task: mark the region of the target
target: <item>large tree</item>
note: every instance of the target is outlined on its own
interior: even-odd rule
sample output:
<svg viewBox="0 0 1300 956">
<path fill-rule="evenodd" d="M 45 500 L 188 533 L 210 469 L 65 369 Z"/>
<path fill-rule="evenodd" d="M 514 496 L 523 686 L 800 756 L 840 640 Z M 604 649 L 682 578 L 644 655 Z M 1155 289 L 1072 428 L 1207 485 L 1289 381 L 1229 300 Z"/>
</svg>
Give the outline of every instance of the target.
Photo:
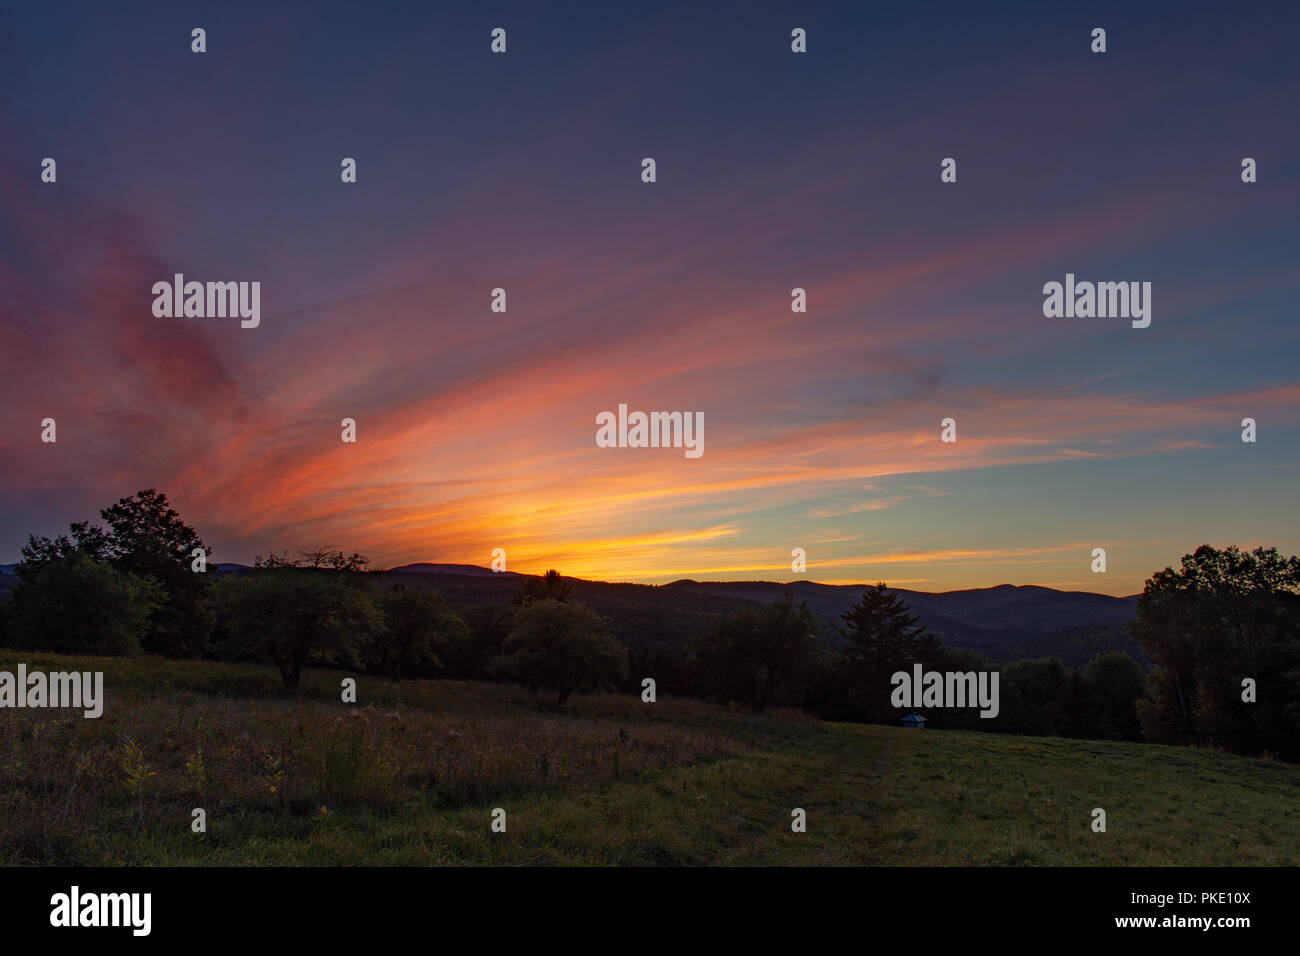
<svg viewBox="0 0 1300 956">
<path fill-rule="evenodd" d="M 1098 655 L 1091 659 L 1084 670 L 1085 679 L 1104 710 L 1103 735 L 1112 739 L 1141 740 L 1142 735 L 1137 713 L 1137 702 L 1146 697 L 1146 680 L 1141 668 L 1133 658 L 1120 651 L 1110 651 Z"/>
<path fill-rule="evenodd" d="M 1069 675 L 1059 660 L 1052 658 L 1011 661 L 1000 666 L 1000 693 L 1004 702 L 996 725 L 1009 732 L 1032 735 L 1051 735 L 1058 732 L 1057 722 L 1059 715 L 1058 698 L 1068 682 Z"/>
<path fill-rule="evenodd" d="M 1108 732 L 1107 715 L 1104 704 L 1080 670 L 1074 669 L 1055 700 L 1055 721 L 1058 734 L 1065 737 L 1095 739 L 1106 737 Z"/>
<path fill-rule="evenodd" d="M 139 636 L 146 631 L 150 621 L 165 597 L 157 581 L 124 572 L 105 562 L 95 561 L 87 552 L 74 549 L 62 556 L 42 561 L 38 569 L 29 567 L 21 578 L 8 605 L 6 643 L 14 648 L 76 654 L 125 655 L 141 652 Z"/>
<path fill-rule="evenodd" d="M 72 523 L 70 537 L 64 534 L 52 539 L 32 535 L 22 550 L 23 559 L 16 570 L 20 578 L 33 576 L 49 564 L 78 553 L 94 561 L 110 563 L 120 571 L 159 584 L 162 600 L 154 603 L 152 613 L 138 640 L 145 651 L 176 657 L 198 657 L 207 647 L 215 621 L 210 600 L 207 576 L 193 569 L 196 553 L 202 553 L 205 562 L 211 551 L 170 505 L 166 495 L 154 489 L 145 489 L 101 511 L 107 529 L 85 522 Z"/>
<path fill-rule="evenodd" d="M 223 577 L 216 585 L 218 607 L 228 635 L 220 651 L 227 657 L 249 656 L 276 664 L 287 691 L 298 688 L 304 667 L 311 662 L 361 668 L 363 649 L 383 631 L 383 614 L 368 581 L 358 572 L 317 567 L 298 567 L 287 561 L 259 559 L 253 570 Z"/>
<path fill-rule="evenodd" d="M 31 535 L 21 550 L 22 559 L 15 567 L 15 572 L 19 578 L 34 576 L 50 564 L 77 555 L 82 555 L 94 561 L 107 562 L 111 559 L 111 543 L 108 535 L 101 527 L 85 522 L 75 522 L 70 525 L 71 536 L 61 535 L 54 538 Z"/>
<path fill-rule="evenodd" d="M 463 641 L 469 633 L 465 622 L 449 609 L 441 592 L 396 584 L 383 593 L 381 599 L 384 627 L 373 635 L 365 650 L 366 667 L 400 681 L 401 677 L 431 676 L 441 670 L 444 665 L 438 653 L 453 642 Z"/>
<path fill-rule="evenodd" d="M 1300 757 L 1300 557 L 1284 557 L 1274 548 L 1243 551 L 1234 546 L 1221 550 L 1206 545 L 1183 557 L 1180 569 L 1167 568 L 1150 577 L 1138 602 L 1133 634 L 1157 666 L 1148 679 L 1152 699 L 1139 705 L 1143 729 L 1148 738 L 1160 742 L 1195 742 L 1243 752 L 1269 751 L 1293 759 Z M 1244 700 L 1243 681 L 1254 681 L 1256 701 Z"/>
<path fill-rule="evenodd" d="M 577 602 L 547 598 L 525 602 L 516 612 L 500 658 L 493 669 L 496 675 L 534 687 L 544 687 L 557 693 L 557 706 L 563 705 L 573 691 L 602 689 L 626 680 L 628 676 L 628 656 L 626 648 L 607 632 L 604 620 L 592 610 Z"/>
<path fill-rule="evenodd" d="M 852 684 L 851 699 L 867 719 L 875 721 L 893 721 L 898 715 L 889 700 L 892 689 L 891 678 L 896 671 L 909 670 L 914 662 L 934 667 L 942 650 L 939 641 L 918 625 L 918 619 L 898 596 L 889 592 L 884 581 L 865 590 L 857 602 L 843 614 L 842 634 L 848 645 L 844 655 Z"/>
<path fill-rule="evenodd" d="M 744 609 L 719 617 L 687 646 L 687 658 L 697 686 L 708 696 L 720 701 L 746 704 L 759 712 L 775 704 L 795 703 L 814 675 L 820 652 L 815 621 L 805 602 L 796 603 L 788 591 L 784 597 L 758 610 Z"/>
<path fill-rule="evenodd" d="M 504 643 L 512 627 L 514 608 L 506 604 L 484 602 L 470 605 L 461 609 L 460 615 L 467 628 L 462 635 L 453 635 L 450 642 L 440 655 L 446 666 L 446 675 L 455 678 L 483 679 L 489 676 L 494 661 L 501 655 Z"/>
</svg>

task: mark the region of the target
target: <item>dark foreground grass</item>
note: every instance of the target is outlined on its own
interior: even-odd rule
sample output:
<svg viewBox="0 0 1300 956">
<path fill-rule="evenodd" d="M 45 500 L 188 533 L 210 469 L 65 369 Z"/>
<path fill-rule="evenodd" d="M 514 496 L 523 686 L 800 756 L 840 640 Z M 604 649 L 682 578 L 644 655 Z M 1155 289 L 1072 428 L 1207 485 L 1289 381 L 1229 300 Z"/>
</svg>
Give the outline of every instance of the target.
<svg viewBox="0 0 1300 956">
<path fill-rule="evenodd" d="M 516 688 L 467 682 L 358 680 L 360 706 L 340 703 L 338 673 L 312 672 L 299 698 L 282 698 L 274 670 L 246 665 L 25 655 L 29 670 L 104 670 L 107 706 L 98 721 L 55 710 L 0 710 L 0 858 L 11 864 L 364 865 L 483 864 L 1300 865 L 1300 767 L 1206 751 L 1132 744 L 819 723 L 794 712 L 760 716 L 683 699 L 644 704 L 634 694 L 575 697 L 560 711 Z M 807 811 L 807 833 L 791 833 L 791 810 Z M 207 834 L 191 832 L 191 810 L 207 812 Z M 506 833 L 490 832 L 492 809 L 506 810 Z M 1092 810 L 1107 813 L 1107 833 L 1092 832 Z"/>
</svg>

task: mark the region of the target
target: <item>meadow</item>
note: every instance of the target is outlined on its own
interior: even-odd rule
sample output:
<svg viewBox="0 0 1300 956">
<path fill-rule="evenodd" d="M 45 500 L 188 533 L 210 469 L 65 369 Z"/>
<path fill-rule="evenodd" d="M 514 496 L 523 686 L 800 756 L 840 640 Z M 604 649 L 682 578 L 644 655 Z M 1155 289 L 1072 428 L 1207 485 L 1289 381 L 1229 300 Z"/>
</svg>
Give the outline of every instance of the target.
<svg viewBox="0 0 1300 956">
<path fill-rule="evenodd" d="M 574 695 L 564 707 L 511 685 L 442 680 L 391 681 L 360 675 L 357 704 L 341 703 L 340 672 L 310 671 L 297 697 L 283 697 L 277 671 L 258 665 L 26 654 L 30 670 L 103 670 L 107 704 L 99 720 L 60 710 L 0 710 L 0 859 L 10 865 L 539 865 L 1300 865 L 1300 766 L 1206 750 L 1143 744 L 825 723 L 791 710 L 757 714 L 686 698 L 643 703 L 638 695 Z M 792 809 L 806 810 L 807 832 L 791 832 Z M 206 811 L 206 833 L 190 830 L 194 807 Z M 1092 832 L 1092 810 L 1106 810 L 1107 832 Z M 489 829 L 495 808 L 506 812 L 506 833 Z"/>
</svg>

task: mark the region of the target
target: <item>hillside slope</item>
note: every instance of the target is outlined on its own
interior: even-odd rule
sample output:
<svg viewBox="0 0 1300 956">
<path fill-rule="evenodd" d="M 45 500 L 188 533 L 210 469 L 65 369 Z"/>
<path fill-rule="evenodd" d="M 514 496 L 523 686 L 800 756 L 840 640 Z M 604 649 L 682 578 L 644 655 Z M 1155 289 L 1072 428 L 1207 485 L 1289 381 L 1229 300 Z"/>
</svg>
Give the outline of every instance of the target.
<svg viewBox="0 0 1300 956">
<path fill-rule="evenodd" d="M 30 709 L 7 712 L 0 758 L 0 860 L 10 863 L 212 865 L 652 864 L 1056 865 L 1299 865 L 1300 861 L 1300 767 L 1206 751 L 1138 744 L 820 723 L 792 712 L 759 716 L 683 699 L 644 704 L 636 694 L 580 696 L 559 712 L 515 687 L 463 682 L 359 680 L 359 706 L 339 703 L 339 673 L 309 672 L 301 699 L 281 698 L 273 669 L 249 665 L 27 655 L 29 668 L 104 670 L 108 704 L 99 721 Z M 197 836 L 188 828 L 192 807 L 206 808 L 209 832 Z M 807 833 L 790 832 L 792 809 L 807 811 Z M 507 811 L 507 833 L 490 833 L 491 812 Z M 1091 832 L 1092 811 L 1106 809 L 1106 833 Z"/>
</svg>

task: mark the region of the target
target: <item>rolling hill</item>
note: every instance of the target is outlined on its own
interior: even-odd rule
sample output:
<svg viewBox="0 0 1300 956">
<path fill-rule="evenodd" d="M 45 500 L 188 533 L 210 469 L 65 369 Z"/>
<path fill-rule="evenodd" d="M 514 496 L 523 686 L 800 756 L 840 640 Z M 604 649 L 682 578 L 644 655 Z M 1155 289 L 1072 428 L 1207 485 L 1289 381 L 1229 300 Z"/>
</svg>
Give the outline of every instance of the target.
<svg viewBox="0 0 1300 956">
<path fill-rule="evenodd" d="M 1137 596 L 1119 598 L 1088 592 L 1068 592 L 1045 587 L 1001 585 L 994 587 L 935 593 L 892 588 L 925 627 L 948 645 L 977 651 L 994 663 L 1037 657 L 1056 657 L 1068 666 L 1081 666 L 1098 653 L 1119 649 L 1144 662 L 1144 656 L 1125 626 L 1135 615 Z M 788 583 L 759 581 L 719 582 L 680 580 L 664 585 L 601 582 L 566 577 L 574 596 L 608 618 L 615 635 L 629 646 L 680 649 L 718 614 L 777 601 L 787 590 L 806 603 L 818 620 L 823 639 L 832 647 L 840 646 L 840 616 L 859 599 L 866 585 L 828 585 L 802 579 Z M 523 575 L 464 564 L 415 563 L 373 573 L 385 583 L 440 590 L 455 609 L 478 603 L 507 603 L 517 592 Z M 5 599 L 15 582 L 12 565 L 0 565 L 0 599 Z M 213 566 L 218 574 L 248 571 L 243 564 L 221 563 Z"/>
<path fill-rule="evenodd" d="M 1124 626 L 1135 614 L 1137 596 L 1119 598 L 1088 592 L 1067 592 L 1044 587 L 1001 585 L 995 587 L 938 593 L 889 589 L 907 603 L 920 622 L 946 644 L 977 651 L 993 662 L 1055 655 L 1068 666 L 1081 666 L 1098 653 L 1119 649 L 1143 661 L 1141 651 Z M 680 648 L 716 615 L 746 607 L 755 608 L 780 598 L 787 590 L 806 603 L 819 621 L 823 638 L 832 646 L 839 646 L 840 616 L 859 599 L 865 585 L 827 585 L 809 581 L 779 582 L 705 582 L 683 579 L 666 585 L 613 583 L 567 578 L 575 597 L 611 619 L 613 630 L 630 647 L 660 646 Z M 482 567 L 465 574 L 463 565 L 408 565 L 381 573 L 391 582 L 441 590 L 453 607 L 506 601 L 517 592 L 521 575 L 497 575 Z"/>
</svg>

